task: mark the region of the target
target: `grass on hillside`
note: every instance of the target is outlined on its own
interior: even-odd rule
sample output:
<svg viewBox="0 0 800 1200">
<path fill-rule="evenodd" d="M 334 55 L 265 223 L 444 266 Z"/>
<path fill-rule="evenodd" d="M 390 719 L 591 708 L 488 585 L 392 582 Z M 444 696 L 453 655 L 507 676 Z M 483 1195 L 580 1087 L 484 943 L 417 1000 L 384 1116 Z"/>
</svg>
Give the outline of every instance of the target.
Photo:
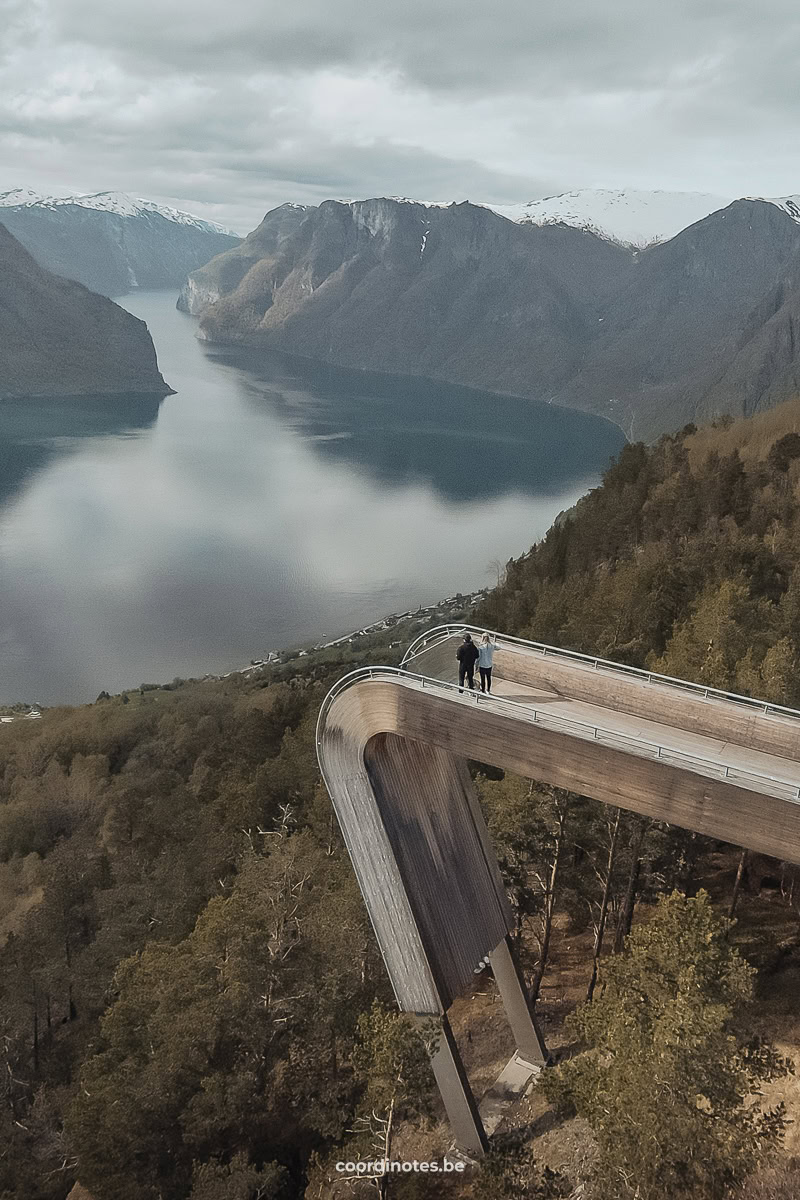
<svg viewBox="0 0 800 1200">
<path fill-rule="evenodd" d="M 711 451 L 716 451 L 722 458 L 737 449 L 745 465 L 764 460 L 775 441 L 789 433 L 800 433 L 800 398 L 795 398 L 776 407 L 743 420 L 724 419 L 710 426 L 705 426 L 688 438 L 686 443 L 692 467 L 699 465 Z"/>
</svg>

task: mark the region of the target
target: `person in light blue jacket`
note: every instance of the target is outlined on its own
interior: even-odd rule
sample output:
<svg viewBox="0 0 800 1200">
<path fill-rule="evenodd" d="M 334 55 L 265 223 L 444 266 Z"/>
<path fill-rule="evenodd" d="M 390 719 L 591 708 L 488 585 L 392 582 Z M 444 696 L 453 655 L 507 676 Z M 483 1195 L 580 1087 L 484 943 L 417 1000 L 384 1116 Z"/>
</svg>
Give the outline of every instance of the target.
<svg viewBox="0 0 800 1200">
<path fill-rule="evenodd" d="M 487 693 L 491 692 L 491 682 L 493 658 L 496 646 L 491 640 L 487 631 L 482 636 L 478 649 L 479 651 L 478 663 L 480 675 L 481 691 Z"/>
</svg>

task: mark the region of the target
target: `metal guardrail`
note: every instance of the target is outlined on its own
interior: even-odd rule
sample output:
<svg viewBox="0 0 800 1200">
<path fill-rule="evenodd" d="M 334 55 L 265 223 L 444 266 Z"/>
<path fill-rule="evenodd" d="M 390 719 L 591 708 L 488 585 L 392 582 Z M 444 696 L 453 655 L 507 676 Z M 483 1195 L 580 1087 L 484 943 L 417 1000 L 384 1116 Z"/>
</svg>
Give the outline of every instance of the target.
<svg viewBox="0 0 800 1200">
<path fill-rule="evenodd" d="M 527 640 L 509 635 L 488 631 L 499 647 L 506 643 L 513 647 L 520 647 L 543 656 L 578 662 L 597 670 L 606 670 L 636 678 L 648 683 L 665 686 L 695 693 L 700 697 L 714 699 L 747 707 L 766 715 L 771 714 L 800 720 L 800 711 L 787 707 L 664 675 L 658 673 L 565 649 Z M 454 636 L 463 636 L 464 632 L 482 634 L 487 632 L 486 628 L 465 624 L 448 624 L 438 626 L 419 636 L 411 643 L 402 660 L 401 667 L 410 662 L 424 652 Z"/>
<path fill-rule="evenodd" d="M 329 710 L 338 695 L 356 682 L 394 678 L 407 685 L 438 691 L 442 690 L 460 694 L 465 702 L 507 710 L 512 708 L 520 719 L 533 724 L 567 731 L 582 739 L 623 746 L 628 752 L 681 766 L 703 775 L 743 786 L 756 785 L 757 790 L 776 796 L 776 787 L 787 793 L 777 797 L 800 803 L 800 783 L 761 772 L 744 770 L 658 743 L 569 717 L 558 716 L 530 704 L 468 688 L 463 688 L 456 684 L 408 671 L 401 667 L 377 666 L 356 669 L 341 678 L 331 689 L 323 701 L 317 722 L 316 741 L 318 749 L 322 744 L 322 735 Z M 459 631 L 465 626 L 454 626 Z"/>
</svg>

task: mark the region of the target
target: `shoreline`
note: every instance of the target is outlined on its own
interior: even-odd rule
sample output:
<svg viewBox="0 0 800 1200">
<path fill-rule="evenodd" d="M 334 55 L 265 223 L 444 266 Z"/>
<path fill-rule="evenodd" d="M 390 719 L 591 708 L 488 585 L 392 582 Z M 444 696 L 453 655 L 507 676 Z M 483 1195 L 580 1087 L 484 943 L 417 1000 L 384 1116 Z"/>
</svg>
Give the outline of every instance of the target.
<svg viewBox="0 0 800 1200">
<path fill-rule="evenodd" d="M 289 642 L 272 642 L 268 628 L 262 626 L 263 617 L 255 622 L 242 639 L 234 638 L 233 654 L 214 655 L 212 668 L 201 644 L 185 664 L 173 661 L 173 670 L 169 666 L 169 659 L 182 657 L 180 638 L 172 645 L 165 645 L 165 655 L 153 653 L 154 667 L 141 669 L 145 678 L 181 677 L 185 673 L 187 678 L 222 678 L 235 673 L 248 672 L 271 663 L 285 661 L 289 658 L 305 658 L 308 654 L 330 652 L 371 637 L 387 642 L 398 636 L 414 621 L 422 620 L 439 612 L 438 623 L 459 619 L 459 609 L 454 596 L 448 595 L 445 599 L 400 612 L 381 613 L 382 605 L 378 596 L 374 609 L 371 605 L 358 616 L 368 616 L 368 623 L 345 632 L 345 622 L 350 619 L 349 604 L 342 605 L 336 623 L 323 617 L 315 629 L 304 622 L 306 633 L 301 626 Z M 420 393 L 419 407 L 424 409 L 427 393 L 415 384 L 436 389 L 443 385 L 453 398 L 454 422 L 458 426 L 457 412 L 460 401 L 466 411 L 470 405 L 491 408 L 493 397 L 507 401 L 503 415 L 512 432 L 516 419 L 527 428 L 526 411 L 532 414 L 531 425 L 538 429 L 538 413 L 547 418 L 546 408 L 551 410 L 551 420 L 546 422 L 546 427 L 555 426 L 557 432 L 561 425 L 552 410 L 558 408 L 565 417 L 570 413 L 575 413 L 574 421 L 569 421 L 563 434 L 564 447 L 568 446 L 567 435 L 576 424 L 575 437 L 580 433 L 580 426 L 585 426 L 587 442 L 591 442 L 593 433 L 601 450 L 602 464 L 606 463 L 621 452 L 626 443 L 624 432 L 608 418 L 508 392 L 493 392 L 461 383 L 442 381 L 421 375 L 399 375 L 389 372 L 376 372 L 369 369 L 344 367 L 317 359 L 259 347 L 244 347 L 222 343 L 208 343 L 209 357 L 219 359 L 222 365 L 227 359 L 256 367 L 258 361 L 270 356 L 279 363 L 282 359 L 290 370 L 294 363 L 298 369 L 311 368 L 323 379 L 330 376 L 332 392 L 341 390 L 340 380 L 354 379 L 356 389 L 358 380 L 378 382 L 380 396 L 386 396 L 395 382 L 412 394 Z M 62 700 L 61 688 L 51 690 L 52 682 L 49 668 L 19 675 L 20 688 L 10 692 L 8 701 L 0 707 L 0 713 L 12 714 L 15 718 L 33 708 L 32 703 L 18 704 L 17 697 L 35 695 L 37 690 L 45 695 L 44 707 L 77 706 L 94 703 L 95 690 L 87 694 L 86 684 L 91 685 L 95 669 L 93 661 L 83 661 L 75 680 L 67 680 L 66 697 Z M 510 554 L 500 551 L 503 558 L 524 553 L 539 532 L 540 538 L 546 534 L 546 527 L 562 518 L 563 513 L 552 513 L 554 509 L 570 503 L 570 497 L 565 497 L 542 514 L 541 525 L 519 538 L 509 539 Z M 134 664 L 132 672 L 125 670 L 111 683 L 115 690 L 136 692 L 136 684 L 127 688 L 123 680 L 138 670 L 136 664 L 143 652 L 149 650 L 148 641 L 144 637 L 131 645 L 129 659 Z M 595 486 L 603 466 L 598 464 L 594 478 L 582 480 L 573 493 L 582 495 Z M 403 600 L 415 599 L 414 592 L 426 599 L 440 590 L 437 586 L 430 589 L 413 587 L 410 598 L 407 590 Z M 155 289 L 152 294 L 163 298 L 160 302 L 162 306 L 174 299 L 174 288 Z M 445 579 L 444 586 L 459 585 L 464 566 L 456 564 L 455 578 Z M 191 342 L 193 330 L 175 315 L 182 323 L 184 337 Z M 556 441 L 554 458 L 560 459 L 566 451 Z M 150 291 L 146 289 L 139 289 L 125 298 L 132 300 Z M 96 689 L 108 687 L 107 681 L 96 676 Z M 467 594 L 476 598 L 484 589 L 480 586 Z M 487 538 L 491 545 L 490 553 L 494 553 L 495 540 Z M 528 465 L 523 460 L 521 469 L 523 477 Z M 154 322 L 161 310 L 154 307 Z M 397 636 L 390 632 L 395 626 L 399 626 Z M 479 411 L 475 420 L 479 425 L 482 419 Z M 146 576 L 140 582 L 146 587 L 148 582 Z M 251 652 L 249 664 L 243 656 Z M 585 423 L 601 421 L 593 426 Z M 73 682 L 79 686 L 72 692 Z M 607 448 L 607 454 L 602 453 L 603 446 Z M 332 634 L 327 636 L 326 625 Z M 487 572 L 481 572 L 485 581 Z M 85 653 L 79 656 L 85 660 Z"/>
<path fill-rule="evenodd" d="M 205 675 L 203 679 L 222 679 L 239 674 L 245 675 L 267 666 L 277 665 L 356 642 L 360 639 L 371 637 L 378 633 L 402 627 L 403 622 L 423 622 L 428 616 L 432 620 L 440 615 L 443 619 L 436 624 L 446 624 L 448 615 L 457 618 L 485 598 L 490 588 L 483 588 L 470 593 L 458 593 L 429 605 L 407 610 L 401 613 L 389 614 L 367 625 L 331 640 L 300 647 L 287 648 L 275 651 L 270 650 L 265 658 L 252 660 L 248 666 L 233 669 L 221 675 Z M 390 649 L 403 643 L 406 639 L 400 638 L 389 643 Z"/>
<path fill-rule="evenodd" d="M 458 593 L 426 606 L 386 615 L 369 624 L 330 640 L 268 651 L 266 657 L 252 659 L 247 666 L 233 668 L 221 674 L 210 673 L 181 680 L 182 684 L 220 681 L 237 675 L 246 676 L 262 670 L 356 643 L 382 632 L 395 629 L 406 632 L 404 624 L 416 627 L 429 620 L 434 625 L 448 623 L 448 618 L 453 618 L 454 622 L 484 599 L 490 589 L 483 588 L 469 593 Z M 25 702 L 0 705 L 0 726 L 40 718 L 50 708 L 79 708 L 97 703 L 99 699 L 104 698 L 102 691 L 97 699 L 69 704 L 41 705 Z M 123 689 L 114 695 L 123 695 L 152 690 L 174 690 L 175 682 L 140 686 Z M 407 641 L 406 636 L 388 643 L 389 650 Z"/>
</svg>

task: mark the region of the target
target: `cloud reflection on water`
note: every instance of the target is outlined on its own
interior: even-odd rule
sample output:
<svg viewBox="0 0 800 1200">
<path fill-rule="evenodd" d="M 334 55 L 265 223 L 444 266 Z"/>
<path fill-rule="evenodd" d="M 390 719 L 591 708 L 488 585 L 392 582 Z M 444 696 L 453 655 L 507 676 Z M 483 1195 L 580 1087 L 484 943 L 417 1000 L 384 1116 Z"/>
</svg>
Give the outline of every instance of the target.
<svg viewBox="0 0 800 1200">
<path fill-rule="evenodd" d="M 502 436 L 495 409 L 492 437 L 475 442 L 482 418 L 479 408 L 459 425 L 447 398 L 439 411 L 425 390 L 406 429 L 400 404 L 385 396 L 366 414 L 361 396 L 288 375 L 284 364 L 265 380 L 219 361 L 194 340 L 192 322 L 172 309 L 174 297 L 154 292 L 125 298 L 128 306 L 151 325 L 163 373 L 178 394 L 165 399 L 155 421 L 66 440 L 49 447 L 50 459 L 22 481 L 0 512 L 0 701 L 24 699 L 49 703 L 92 699 L 100 691 L 229 669 L 274 648 L 339 634 L 381 615 L 489 583 L 488 562 L 524 551 L 594 481 L 622 436 L 599 446 L 595 427 L 572 413 L 558 440 L 545 440 L 535 424 Z M 543 457 L 550 459 L 547 483 L 530 466 Z M 475 452 L 488 450 L 489 473 L 482 473 Z M 558 479 L 558 447 L 569 449 Z M 439 449 L 429 455 L 429 433 Z"/>
</svg>

